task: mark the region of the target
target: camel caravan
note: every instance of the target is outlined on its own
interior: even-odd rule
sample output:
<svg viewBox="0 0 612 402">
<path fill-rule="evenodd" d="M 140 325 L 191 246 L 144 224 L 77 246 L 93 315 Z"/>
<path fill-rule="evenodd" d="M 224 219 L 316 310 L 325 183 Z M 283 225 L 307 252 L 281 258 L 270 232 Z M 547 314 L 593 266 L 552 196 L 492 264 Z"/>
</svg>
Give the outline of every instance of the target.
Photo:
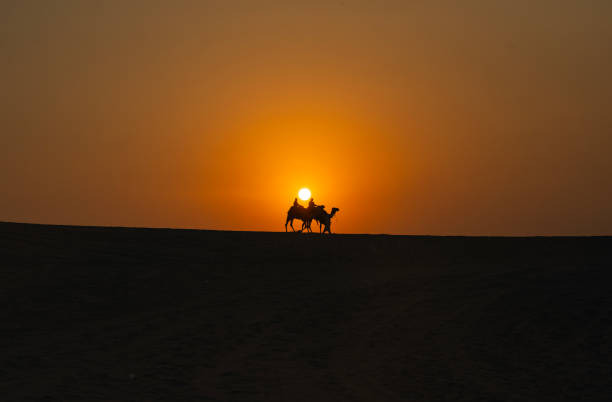
<svg viewBox="0 0 612 402">
<path fill-rule="evenodd" d="M 331 234 L 331 220 L 339 210 L 339 208 L 333 207 L 330 214 L 327 212 L 324 205 L 316 205 L 311 197 L 308 207 L 304 207 L 298 203 L 297 198 L 296 198 L 292 206 L 288 211 L 285 225 L 285 229 L 287 233 L 287 224 L 289 224 L 294 232 L 296 231 L 293 225 L 293 220 L 297 219 L 302 221 L 302 228 L 297 232 L 301 232 L 306 229 L 308 232 L 312 232 L 311 227 L 312 220 L 318 221 L 320 233 L 327 233 Z"/>
</svg>

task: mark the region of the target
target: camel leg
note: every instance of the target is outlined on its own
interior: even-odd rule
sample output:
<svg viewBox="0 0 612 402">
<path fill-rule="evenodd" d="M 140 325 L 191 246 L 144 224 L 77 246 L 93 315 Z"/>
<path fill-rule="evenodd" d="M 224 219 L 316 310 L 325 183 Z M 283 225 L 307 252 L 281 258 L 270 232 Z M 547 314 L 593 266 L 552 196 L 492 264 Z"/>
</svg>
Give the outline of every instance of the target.
<svg viewBox="0 0 612 402">
<path fill-rule="evenodd" d="M 288 218 L 285 224 L 285 228 L 287 233 L 287 223 L 289 223 L 293 231 L 295 232 L 295 230 L 293 226 L 293 219 Z"/>
<path fill-rule="evenodd" d="M 331 233 L 331 229 L 330 231 L 331 223 L 332 222 L 328 223 L 326 221 L 325 227 L 323 233 L 328 232 L 330 235 Z"/>
<path fill-rule="evenodd" d="M 291 219 L 288 215 L 285 225 L 285 229 L 287 233 L 287 224 L 290 223 L 293 230 L 294 231 L 296 230 L 294 229 L 293 228 L 293 224 L 292 226 L 293 219 Z"/>
</svg>

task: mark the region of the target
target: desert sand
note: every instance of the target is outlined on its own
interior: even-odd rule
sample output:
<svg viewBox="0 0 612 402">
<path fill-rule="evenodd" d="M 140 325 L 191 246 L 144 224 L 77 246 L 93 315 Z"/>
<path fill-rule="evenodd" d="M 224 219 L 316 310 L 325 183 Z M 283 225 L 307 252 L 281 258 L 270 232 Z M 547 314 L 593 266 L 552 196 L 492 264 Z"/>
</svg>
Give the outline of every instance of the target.
<svg viewBox="0 0 612 402">
<path fill-rule="evenodd" d="M 7 401 L 499 401 L 606 401 L 612 399 L 612 238 L 515 238 L 336 235 L 52 226 L 1 223 L 0 232 L 1 267 L 0 272 L 0 400 Z"/>
</svg>

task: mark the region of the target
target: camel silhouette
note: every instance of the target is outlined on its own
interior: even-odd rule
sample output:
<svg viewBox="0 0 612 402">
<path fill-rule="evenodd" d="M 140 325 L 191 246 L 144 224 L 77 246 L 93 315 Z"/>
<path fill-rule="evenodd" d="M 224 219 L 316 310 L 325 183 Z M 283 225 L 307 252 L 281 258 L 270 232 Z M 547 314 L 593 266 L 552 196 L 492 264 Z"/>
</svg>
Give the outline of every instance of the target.
<svg viewBox="0 0 612 402">
<path fill-rule="evenodd" d="M 319 223 L 319 228 L 321 228 L 321 223 L 324 227 L 323 232 L 324 233 L 327 231 L 330 235 L 331 233 L 331 218 L 333 218 L 335 214 L 339 211 L 339 208 L 333 207 L 331 213 L 327 213 L 324 209 L 323 214 L 316 218 L 314 219 L 317 219 Z"/>
<path fill-rule="evenodd" d="M 289 224 L 294 232 L 297 230 L 293 227 L 293 223 L 294 219 L 302 220 L 302 228 L 300 232 L 304 230 L 306 223 L 310 217 L 310 212 L 304 207 L 300 205 L 292 205 L 288 211 L 285 226 L 286 233 L 287 231 L 287 224 Z"/>
<path fill-rule="evenodd" d="M 285 229 L 287 233 L 287 224 L 289 224 L 294 232 L 296 231 L 293 225 L 293 221 L 297 219 L 302 221 L 302 226 L 299 232 L 301 232 L 305 229 L 312 233 L 311 224 L 313 220 L 318 221 L 320 233 L 323 226 L 324 230 L 321 232 L 323 233 L 327 232 L 331 234 L 331 219 L 339 210 L 339 208 L 333 207 L 331 213 L 326 212 L 323 205 L 316 206 L 312 208 L 306 208 L 300 205 L 293 205 L 288 211 L 285 225 Z"/>
<path fill-rule="evenodd" d="M 322 220 L 326 213 L 324 205 L 319 205 L 310 209 L 310 214 L 307 218 L 306 223 L 305 221 L 305 226 L 309 232 L 312 232 L 311 225 L 313 220 L 317 221 L 319 228 L 320 234 L 321 232 L 322 224 Z"/>
</svg>

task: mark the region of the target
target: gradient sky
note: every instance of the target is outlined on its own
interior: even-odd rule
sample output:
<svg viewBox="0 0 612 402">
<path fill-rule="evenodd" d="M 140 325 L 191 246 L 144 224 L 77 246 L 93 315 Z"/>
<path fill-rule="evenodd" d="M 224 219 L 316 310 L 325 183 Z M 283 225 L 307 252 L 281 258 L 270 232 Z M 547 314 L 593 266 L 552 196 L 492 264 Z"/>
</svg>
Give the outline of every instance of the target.
<svg viewBox="0 0 612 402">
<path fill-rule="evenodd" d="M 609 0 L 409 1 L 98 1 L 0 0 L 0 220 L 65 224 L 179 227 L 242 230 L 283 230 L 285 214 L 301 187 L 310 187 L 316 202 L 341 208 L 333 229 L 340 232 L 413 234 L 541 234 L 612 234 L 612 4 Z"/>
</svg>

